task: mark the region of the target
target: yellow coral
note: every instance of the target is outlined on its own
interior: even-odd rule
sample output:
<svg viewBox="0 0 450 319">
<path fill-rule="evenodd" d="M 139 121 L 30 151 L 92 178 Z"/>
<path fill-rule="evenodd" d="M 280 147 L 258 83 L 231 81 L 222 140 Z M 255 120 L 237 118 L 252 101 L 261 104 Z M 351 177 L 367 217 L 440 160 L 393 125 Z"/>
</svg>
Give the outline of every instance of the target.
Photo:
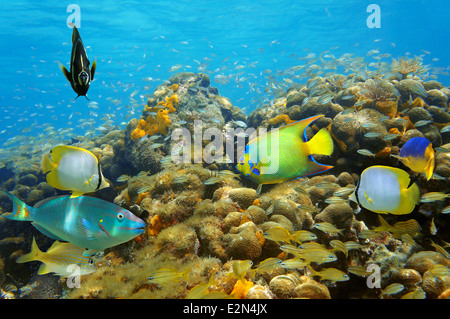
<svg viewBox="0 0 450 319">
<path fill-rule="evenodd" d="M 245 299 L 247 294 L 251 287 L 252 288 L 254 284 L 254 283 L 245 279 L 241 280 L 238 280 L 234 286 L 233 290 L 230 295 L 235 297 L 236 298 L 241 299 Z"/>
<path fill-rule="evenodd" d="M 146 109 L 150 112 L 157 112 L 156 116 L 148 115 L 147 119 L 140 119 L 136 128 L 131 134 L 131 139 L 134 140 L 142 138 L 146 134 L 150 136 L 158 133 L 166 135 L 167 134 L 167 130 L 171 123 L 171 121 L 168 115 L 169 113 L 176 112 L 176 108 L 175 108 L 178 104 L 178 98 L 176 94 L 171 95 L 173 96 L 166 97 L 164 101 L 159 102 L 156 107 L 148 108 L 147 106 Z M 165 108 L 159 108 L 159 106 L 163 106 Z"/>
<path fill-rule="evenodd" d="M 296 121 L 292 120 L 291 120 L 287 114 L 281 114 L 277 116 L 276 117 L 269 120 L 269 124 L 272 125 L 277 125 L 283 123 L 281 122 L 285 122 L 286 125 L 292 123 Z"/>
</svg>

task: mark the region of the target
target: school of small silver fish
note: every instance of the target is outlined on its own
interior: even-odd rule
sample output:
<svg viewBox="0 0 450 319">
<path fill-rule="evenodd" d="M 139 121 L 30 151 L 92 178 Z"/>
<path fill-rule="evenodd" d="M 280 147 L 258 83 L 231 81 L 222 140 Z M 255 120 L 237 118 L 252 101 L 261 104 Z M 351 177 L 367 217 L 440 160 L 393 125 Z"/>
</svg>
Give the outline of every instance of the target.
<svg viewBox="0 0 450 319">
<path fill-rule="evenodd" d="M 432 119 L 414 119 L 394 114 L 378 120 L 393 123 L 391 130 L 382 129 L 369 118 L 358 118 L 357 114 L 369 99 L 362 88 L 360 98 L 350 91 L 357 79 L 387 80 L 398 75 L 399 61 L 375 48 L 363 58 L 350 53 L 336 54 L 338 47 L 316 54 L 305 48 L 305 54 L 291 54 L 292 66 L 283 70 L 264 69 L 256 57 L 241 57 L 235 52 L 220 60 L 213 54 L 200 58 L 190 58 L 173 65 L 160 64 L 150 71 L 151 54 L 145 47 L 133 46 L 129 53 L 140 58 L 127 63 L 112 56 L 98 59 L 95 85 L 110 91 L 110 96 L 96 96 L 91 87 L 85 111 L 78 111 L 69 95 L 54 106 L 39 102 L 29 109 L 1 108 L 0 163 L 2 190 L 9 193 L 1 198 L 0 233 L 0 262 L 0 298 L 19 298 L 21 285 L 9 279 L 19 275 L 10 269 L 17 262 L 24 272 L 51 273 L 65 278 L 71 275 L 66 266 L 74 263 L 82 268 L 83 290 L 65 288 L 67 298 L 241 298 L 357 298 L 400 299 L 450 298 L 450 192 L 449 174 L 442 176 L 434 171 L 440 165 L 440 172 L 450 172 L 450 123 L 437 123 Z M 328 156 L 328 172 L 267 185 L 252 183 L 242 171 L 234 169 L 236 159 L 224 158 L 226 164 L 175 164 L 173 160 L 179 151 L 166 152 L 171 138 L 161 133 L 143 136 L 127 145 L 123 137 L 131 120 L 138 118 L 153 90 L 172 83 L 165 78 L 189 72 L 206 74 L 214 86 L 241 90 L 243 98 L 232 103 L 237 105 L 250 104 L 242 109 L 248 120 L 214 118 L 203 108 L 182 111 L 190 116 L 175 119 L 170 125 L 189 128 L 197 113 L 221 128 L 248 129 L 252 112 L 265 108 L 264 122 L 269 123 L 285 106 L 290 93 L 302 87 L 305 95 L 299 108 L 314 102 L 320 108 L 341 103 L 342 109 L 337 116 L 345 116 L 344 124 L 356 127 L 360 138 L 370 142 L 358 144 L 351 156 L 346 153 L 350 147 L 326 130 L 326 134 L 340 153 L 339 173 L 333 173 L 338 157 Z M 148 155 L 143 162 L 155 155 L 158 171 L 129 167 L 121 170 L 128 159 L 116 153 L 122 147 L 145 148 Z M 418 130 L 433 127 L 432 131 L 440 136 L 440 144 L 419 142 L 402 150 L 399 143 L 410 127 Z M 411 58 L 422 65 L 413 74 L 416 80 L 433 81 L 450 69 L 422 64 L 431 59 L 428 52 Z M 429 90 L 417 81 L 405 88 L 409 93 L 406 108 L 425 98 Z M 102 79 L 102 67 L 114 63 L 128 76 L 127 81 L 120 80 L 115 72 Z M 171 45 L 161 34 L 153 41 L 166 41 L 170 51 L 177 55 L 192 44 L 187 40 Z M 333 123 L 317 119 L 317 124 L 308 125 L 302 133 L 302 139 Z M 61 92 L 43 92 L 36 88 L 17 88 L 17 100 L 24 99 L 30 89 L 42 95 Z M 36 171 L 38 166 L 41 183 L 19 184 L 22 179 Z M 33 229 L 26 233 L 18 231 L 18 221 L 31 221 Z M 60 127 L 42 119 L 41 110 L 51 111 L 53 121 L 62 123 Z M 25 204 L 21 199 L 32 193 L 41 200 Z M 375 153 L 371 142 L 387 144 L 385 150 Z M 233 247 L 255 247 L 254 255 L 241 252 Z M 243 162 L 253 173 L 260 163 L 249 163 L 246 157 Z M 21 264 L 41 260 L 40 270 Z M 26 123 L 27 128 L 17 131 L 14 120 Z M 305 157 L 311 162 L 318 164 L 309 152 Z M 108 174 L 101 170 L 103 163 L 108 163 Z M 42 240 L 48 248 L 45 253 L 40 250 Z M 448 102 L 442 112 L 450 116 Z M 418 266 L 423 259 L 429 264 L 425 268 Z M 439 282 L 439 287 L 430 287 L 430 281 Z M 177 196 L 180 192 L 189 192 L 189 196 Z M 180 85 L 185 92 L 194 89 Z M 269 45 L 281 45 L 277 39 Z M 248 138 L 242 131 L 237 137 Z M 326 86 L 339 88 L 331 92 Z M 15 174 L 18 181 L 11 187 Z M 146 113 L 155 118 L 157 112 Z M 238 196 L 243 188 L 246 195 Z"/>
</svg>

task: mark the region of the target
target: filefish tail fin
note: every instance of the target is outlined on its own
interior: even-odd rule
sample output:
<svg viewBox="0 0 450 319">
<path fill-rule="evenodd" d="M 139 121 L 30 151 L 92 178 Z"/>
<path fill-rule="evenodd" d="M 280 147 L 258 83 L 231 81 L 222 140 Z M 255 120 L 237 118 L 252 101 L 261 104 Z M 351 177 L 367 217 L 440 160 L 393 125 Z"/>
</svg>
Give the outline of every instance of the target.
<svg viewBox="0 0 450 319">
<path fill-rule="evenodd" d="M 42 252 L 39 248 L 34 237 L 33 236 L 32 246 L 31 244 L 31 249 L 30 253 L 23 255 L 16 259 L 16 263 L 24 263 L 32 261 L 40 260 L 40 256 L 42 253 Z"/>
<path fill-rule="evenodd" d="M 306 142 L 305 145 L 309 151 L 309 155 L 316 154 L 329 156 L 333 153 L 334 147 L 333 140 L 330 133 L 326 128 L 322 128 L 312 137 L 310 141 Z"/>
<path fill-rule="evenodd" d="M 6 213 L 2 215 L 1 216 L 11 220 L 26 221 L 33 221 L 32 217 L 36 209 L 25 204 L 25 203 L 15 196 L 8 192 L 5 193 L 12 199 L 13 203 L 13 209 L 11 213 Z"/>
</svg>

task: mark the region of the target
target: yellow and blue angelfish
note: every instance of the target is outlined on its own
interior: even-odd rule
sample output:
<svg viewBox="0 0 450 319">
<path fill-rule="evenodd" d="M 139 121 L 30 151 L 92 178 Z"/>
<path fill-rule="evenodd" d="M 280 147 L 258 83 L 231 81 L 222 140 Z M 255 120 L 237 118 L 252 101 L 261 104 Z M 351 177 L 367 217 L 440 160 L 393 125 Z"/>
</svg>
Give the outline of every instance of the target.
<svg viewBox="0 0 450 319">
<path fill-rule="evenodd" d="M 72 191 L 71 199 L 86 193 L 94 192 L 103 188 L 109 187 L 109 183 L 105 179 L 102 173 L 100 163 L 95 155 L 89 151 L 85 149 L 72 146 L 60 145 L 50 150 L 50 154 L 45 154 L 42 163 L 43 174 L 47 173 L 46 178 L 48 184 L 55 188 L 62 190 Z"/>
<path fill-rule="evenodd" d="M 412 182 L 408 173 L 401 169 L 386 166 L 376 165 L 367 168 L 362 172 L 359 183 L 355 190 L 351 195 L 349 199 L 357 203 L 361 206 L 373 212 L 381 214 L 385 214 L 389 213 L 397 215 L 408 214 L 412 212 L 420 200 L 420 190 L 417 184 Z"/>
<path fill-rule="evenodd" d="M 402 163 L 416 173 L 424 173 L 428 181 L 432 177 L 435 166 L 435 153 L 433 149 L 430 141 L 424 137 L 413 137 L 406 142 L 401 149 L 399 156 L 392 156 L 397 158 L 402 161 Z"/>
<path fill-rule="evenodd" d="M 246 146 L 244 154 L 239 160 L 236 168 L 245 176 L 256 183 L 260 184 L 270 184 L 279 183 L 309 175 L 317 174 L 333 168 L 333 166 L 323 165 L 316 162 L 312 155 L 317 154 L 330 156 L 333 152 L 334 148 L 332 137 L 326 128 L 320 129 L 308 142 L 305 131 L 311 123 L 324 115 L 318 115 L 289 124 L 261 135 L 249 141 Z"/>
<path fill-rule="evenodd" d="M 62 243 L 56 240 L 46 252 L 41 251 L 38 246 L 34 237 L 33 239 L 31 247 L 31 252 L 20 257 L 15 261 L 18 263 L 24 263 L 34 261 L 40 261 L 42 263 L 38 271 L 39 276 L 49 273 L 53 273 L 62 277 L 68 277 L 74 274 L 69 265 L 75 265 L 79 266 L 80 275 L 86 275 L 95 272 L 97 269 L 93 259 L 88 256 L 84 256 L 85 249 L 74 245 L 70 243 Z"/>
</svg>

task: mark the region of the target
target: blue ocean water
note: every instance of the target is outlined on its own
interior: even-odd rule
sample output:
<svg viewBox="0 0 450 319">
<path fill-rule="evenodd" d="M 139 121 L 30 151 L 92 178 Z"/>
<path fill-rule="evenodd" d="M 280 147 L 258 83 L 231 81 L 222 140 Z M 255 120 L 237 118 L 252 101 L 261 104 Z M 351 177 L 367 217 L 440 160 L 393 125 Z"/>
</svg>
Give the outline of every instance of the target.
<svg viewBox="0 0 450 319">
<path fill-rule="evenodd" d="M 263 91 L 268 86 L 267 75 L 282 74 L 282 70 L 305 63 L 301 58 L 311 54 L 330 52 L 337 57 L 347 52 L 362 57 L 368 62 L 377 62 L 372 56 L 390 54 L 384 61 L 404 56 L 422 56 L 423 63 L 431 67 L 431 71 L 446 87 L 450 82 L 449 69 L 450 61 L 448 36 L 449 32 L 448 17 L 450 6 L 449 1 L 363 1 L 357 0 L 335 1 L 278 0 L 244 1 L 104 1 L 23 1 L 0 1 L 1 82 L 0 105 L 0 145 L 18 136 L 25 137 L 17 141 L 26 143 L 26 137 L 44 134 L 53 130 L 52 136 L 66 134 L 68 129 L 78 135 L 99 128 L 108 118 L 118 125 L 140 115 L 147 95 L 172 75 L 180 71 L 203 72 L 208 74 L 221 95 L 229 98 L 233 104 L 245 109 L 248 114 L 266 100 L 272 98 Z M 88 94 L 91 104 L 83 97 L 73 100 L 76 96 L 60 70 L 57 61 L 69 66 L 72 31 L 67 25 L 73 12 L 67 8 L 74 3 L 79 9 L 80 32 L 90 60 L 97 59 L 97 72 Z M 380 28 L 370 28 L 366 22 L 372 12 L 366 12 L 369 4 L 377 4 L 380 10 Z M 229 82 L 225 84 L 213 80 L 216 75 L 225 75 Z"/>
</svg>

